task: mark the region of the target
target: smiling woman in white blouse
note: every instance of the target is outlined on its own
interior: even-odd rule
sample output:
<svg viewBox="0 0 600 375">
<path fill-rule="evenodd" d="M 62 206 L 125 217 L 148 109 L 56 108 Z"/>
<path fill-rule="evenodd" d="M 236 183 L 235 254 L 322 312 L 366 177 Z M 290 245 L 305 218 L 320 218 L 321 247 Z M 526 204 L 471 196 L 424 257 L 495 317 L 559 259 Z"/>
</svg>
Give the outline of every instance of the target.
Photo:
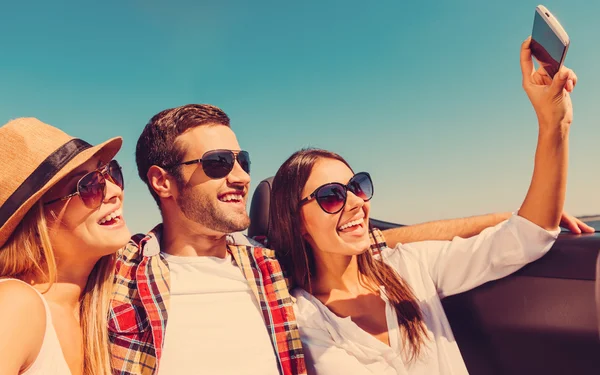
<svg viewBox="0 0 600 375">
<path fill-rule="evenodd" d="M 568 151 L 568 135 L 572 117 L 570 94 L 578 79 L 571 70 L 563 68 L 553 81 L 541 71 L 534 71 L 528 38 L 521 47 L 521 65 L 523 73 L 523 86 L 538 116 L 539 134 L 533 175 L 529 189 L 518 213 L 502 223 L 468 239 L 456 238 L 452 241 L 431 241 L 382 249 L 377 255 L 370 251 L 371 238 L 379 239 L 380 233 L 369 229 L 370 200 L 373 194 L 373 184 L 368 172 L 355 173 L 341 156 L 324 150 L 310 149 L 296 152 L 280 167 L 274 179 L 271 203 L 271 244 L 296 287 L 293 292 L 296 299 L 295 309 L 306 354 L 309 374 L 466 374 L 467 370 L 442 307 L 441 298 L 466 291 L 482 284 L 508 275 L 545 254 L 551 247 L 559 232 L 558 227 L 565 197 Z"/>
</svg>

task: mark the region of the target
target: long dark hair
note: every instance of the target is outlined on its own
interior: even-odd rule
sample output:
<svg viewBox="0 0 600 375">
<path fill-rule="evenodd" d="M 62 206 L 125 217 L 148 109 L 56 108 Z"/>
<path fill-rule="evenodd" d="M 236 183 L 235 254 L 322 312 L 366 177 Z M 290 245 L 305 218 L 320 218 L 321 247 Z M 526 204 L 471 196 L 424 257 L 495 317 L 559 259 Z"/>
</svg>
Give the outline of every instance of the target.
<svg viewBox="0 0 600 375">
<path fill-rule="evenodd" d="M 303 238 L 301 231 L 302 226 L 299 203 L 302 198 L 301 194 L 316 162 L 322 159 L 331 159 L 340 161 L 351 169 L 348 163 L 338 154 L 320 149 L 303 149 L 293 154 L 284 162 L 275 175 L 273 182 L 270 207 L 271 227 L 269 233 L 270 246 L 277 250 L 277 257 L 293 283 L 312 293 L 311 279 L 315 274 L 315 260 L 312 248 Z M 421 310 L 411 289 L 391 267 L 383 262 L 375 259 L 369 250 L 357 256 L 360 281 L 367 281 L 367 285 L 375 284 L 384 287 L 384 293 L 396 311 L 406 350 L 405 354 L 410 361 L 418 357 L 427 335 Z"/>
</svg>

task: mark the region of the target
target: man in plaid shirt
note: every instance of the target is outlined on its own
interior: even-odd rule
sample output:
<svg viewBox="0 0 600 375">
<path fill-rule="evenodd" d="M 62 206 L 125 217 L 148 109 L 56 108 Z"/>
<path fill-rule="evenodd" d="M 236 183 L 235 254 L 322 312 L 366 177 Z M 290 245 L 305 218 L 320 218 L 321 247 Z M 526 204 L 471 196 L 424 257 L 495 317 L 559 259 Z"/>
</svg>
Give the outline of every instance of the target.
<svg viewBox="0 0 600 375">
<path fill-rule="evenodd" d="M 189 105 L 163 111 L 153 117 L 146 126 L 137 143 L 136 160 L 140 177 L 146 182 L 161 211 L 163 223 L 146 235 L 137 235 L 119 255 L 109 326 L 114 374 L 185 374 L 196 373 L 219 374 L 229 373 L 302 374 L 306 372 L 299 334 L 286 281 L 272 250 L 252 245 L 245 237 L 228 235 L 248 228 L 249 218 L 245 209 L 250 179 L 248 153 L 241 151 L 226 114 L 216 107 L 208 105 Z"/>
</svg>

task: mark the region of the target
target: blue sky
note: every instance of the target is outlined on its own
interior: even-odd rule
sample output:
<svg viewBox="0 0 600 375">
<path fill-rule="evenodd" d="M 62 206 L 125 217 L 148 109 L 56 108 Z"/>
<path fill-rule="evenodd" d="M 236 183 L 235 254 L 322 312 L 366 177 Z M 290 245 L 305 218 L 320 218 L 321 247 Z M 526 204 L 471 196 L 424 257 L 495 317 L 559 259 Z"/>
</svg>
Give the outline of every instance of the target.
<svg viewBox="0 0 600 375">
<path fill-rule="evenodd" d="M 160 220 L 157 209 L 137 175 L 134 159 L 135 142 L 148 119 L 160 110 L 189 103 L 211 103 L 227 111 L 242 147 L 252 155 L 252 191 L 259 181 L 273 174 L 292 151 L 311 145 L 342 153 L 356 170 L 368 170 L 376 183 L 371 215 L 377 218 L 406 223 L 518 209 L 524 197 L 531 177 L 537 130 L 536 117 L 520 85 L 519 45 L 530 33 L 537 0 L 408 2 L 308 1 L 297 3 L 269 1 L 221 1 L 217 2 L 137 0 L 88 4 L 72 1 L 3 3 L 0 39 L 3 55 L 0 61 L 0 121 L 31 115 L 95 144 L 115 135 L 124 136 L 124 146 L 118 158 L 126 173 L 126 217 L 132 231 L 146 231 Z M 566 209 L 576 215 L 600 213 L 599 173 L 600 147 L 598 90 L 600 86 L 598 38 L 600 3 L 587 0 L 547 1 L 545 5 L 559 18 L 572 40 L 566 63 L 577 72 L 580 80 L 573 96 L 575 117 L 571 133 L 571 161 Z"/>
</svg>

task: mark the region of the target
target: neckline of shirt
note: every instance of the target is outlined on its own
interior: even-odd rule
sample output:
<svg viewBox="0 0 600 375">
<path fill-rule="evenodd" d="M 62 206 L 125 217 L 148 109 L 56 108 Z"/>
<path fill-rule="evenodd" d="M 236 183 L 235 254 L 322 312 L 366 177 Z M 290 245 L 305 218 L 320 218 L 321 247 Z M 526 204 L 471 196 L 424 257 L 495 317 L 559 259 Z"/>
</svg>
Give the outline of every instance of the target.
<svg viewBox="0 0 600 375">
<path fill-rule="evenodd" d="M 169 263 L 186 264 L 209 263 L 221 264 L 225 264 L 232 261 L 230 253 L 226 251 L 226 254 L 224 258 L 217 257 L 213 256 L 179 256 L 161 252 L 163 256 Z"/>
</svg>

